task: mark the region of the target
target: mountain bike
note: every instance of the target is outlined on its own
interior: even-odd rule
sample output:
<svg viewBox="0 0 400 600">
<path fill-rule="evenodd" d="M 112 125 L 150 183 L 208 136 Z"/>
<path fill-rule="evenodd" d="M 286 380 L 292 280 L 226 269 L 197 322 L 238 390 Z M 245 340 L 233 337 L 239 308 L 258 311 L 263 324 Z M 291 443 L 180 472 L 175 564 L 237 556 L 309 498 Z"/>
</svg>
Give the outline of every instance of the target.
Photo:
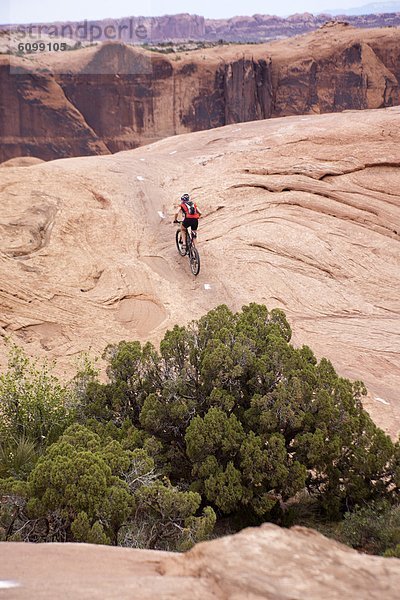
<svg viewBox="0 0 400 600">
<path fill-rule="evenodd" d="M 176 233 L 176 243 L 179 254 L 182 256 L 188 255 L 190 264 L 191 271 L 194 276 L 198 275 L 200 271 L 200 257 L 197 249 L 195 245 L 195 241 L 197 237 L 196 232 L 191 230 L 187 230 L 187 246 L 186 250 L 182 248 L 183 244 L 181 229 L 179 228 Z M 176 221 L 180 225 L 183 221 Z"/>
</svg>

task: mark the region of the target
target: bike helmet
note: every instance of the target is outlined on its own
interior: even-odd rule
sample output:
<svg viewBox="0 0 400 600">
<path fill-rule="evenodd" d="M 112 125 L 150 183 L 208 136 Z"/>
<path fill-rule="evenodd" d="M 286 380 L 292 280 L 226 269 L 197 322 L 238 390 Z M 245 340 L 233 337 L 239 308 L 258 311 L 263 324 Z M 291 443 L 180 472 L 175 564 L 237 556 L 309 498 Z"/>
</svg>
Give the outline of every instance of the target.
<svg viewBox="0 0 400 600">
<path fill-rule="evenodd" d="M 185 194 L 181 197 L 181 201 L 186 202 L 190 200 L 190 198 L 189 194 L 185 193 L 187 194 Z"/>
</svg>

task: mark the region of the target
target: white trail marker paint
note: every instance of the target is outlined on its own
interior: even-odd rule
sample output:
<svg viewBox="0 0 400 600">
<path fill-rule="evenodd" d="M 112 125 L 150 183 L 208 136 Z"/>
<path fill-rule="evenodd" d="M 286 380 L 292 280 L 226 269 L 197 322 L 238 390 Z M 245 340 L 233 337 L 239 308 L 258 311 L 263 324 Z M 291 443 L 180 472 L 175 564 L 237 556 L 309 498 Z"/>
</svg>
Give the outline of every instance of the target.
<svg viewBox="0 0 400 600">
<path fill-rule="evenodd" d="M 9 589 L 19 587 L 21 586 L 21 584 L 17 582 L 10 580 L 0 580 L 0 589 Z"/>
<path fill-rule="evenodd" d="M 137 180 L 142 181 L 144 181 L 144 177 L 140 176 L 137 176 Z"/>
<path fill-rule="evenodd" d="M 210 284 L 206 283 L 205 285 L 204 283 L 204 288 L 205 290 L 209 290 L 213 288 L 212 287 Z"/>
<path fill-rule="evenodd" d="M 390 405 L 391 404 L 387 401 L 379 397 L 375 397 L 375 401 L 376 399 L 377 401 L 382 403 L 386 405 Z"/>
</svg>

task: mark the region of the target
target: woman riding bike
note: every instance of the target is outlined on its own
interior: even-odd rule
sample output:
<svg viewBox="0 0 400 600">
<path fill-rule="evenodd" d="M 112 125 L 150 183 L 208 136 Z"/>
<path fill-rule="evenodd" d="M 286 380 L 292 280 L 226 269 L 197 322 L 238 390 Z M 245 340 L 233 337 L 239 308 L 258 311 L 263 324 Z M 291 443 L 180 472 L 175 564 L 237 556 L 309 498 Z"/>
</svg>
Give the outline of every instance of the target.
<svg viewBox="0 0 400 600">
<path fill-rule="evenodd" d="M 174 223 L 178 222 L 178 217 L 180 210 L 183 216 L 183 220 L 181 226 L 182 248 L 186 250 L 187 245 L 187 241 L 188 227 L 190 227 L 193 232 L 196 232 L 198 228 L 198 221 L 202 213 L 198 208 L 196 204 L 190 198 L 189 194 L 184 194 L 181 198 L 180 206 L 176 214 L 174 219 Z"/>
</svg>

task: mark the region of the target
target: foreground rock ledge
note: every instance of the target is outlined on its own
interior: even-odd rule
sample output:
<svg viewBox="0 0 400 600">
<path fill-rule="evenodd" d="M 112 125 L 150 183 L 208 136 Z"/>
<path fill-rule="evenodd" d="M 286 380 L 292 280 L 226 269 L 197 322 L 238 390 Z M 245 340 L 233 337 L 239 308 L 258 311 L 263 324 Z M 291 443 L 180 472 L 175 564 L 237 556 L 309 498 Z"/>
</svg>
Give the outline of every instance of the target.
<svg viewBox="0 0 400 600">
<path fill-rule="evenodd" d="M 261 527 L 247 529 L 238 534 L 198 545 L 185 554 L 95 546 L 84 544 L 34 544 L 0 543 L 1 579 L 20 585 L 3 590 L 0 584 L 0 597 L 9 600 L 32 599 L 98 599 L 117 600 L 178 599 L 204 600 L 219 599 L 319 600 L 321 599 L 398 600 L 400 585 L 400 560 L 362 555 L 309 529 L 298 527 L 287 530 L 267 523 Z"/>
</svg>

